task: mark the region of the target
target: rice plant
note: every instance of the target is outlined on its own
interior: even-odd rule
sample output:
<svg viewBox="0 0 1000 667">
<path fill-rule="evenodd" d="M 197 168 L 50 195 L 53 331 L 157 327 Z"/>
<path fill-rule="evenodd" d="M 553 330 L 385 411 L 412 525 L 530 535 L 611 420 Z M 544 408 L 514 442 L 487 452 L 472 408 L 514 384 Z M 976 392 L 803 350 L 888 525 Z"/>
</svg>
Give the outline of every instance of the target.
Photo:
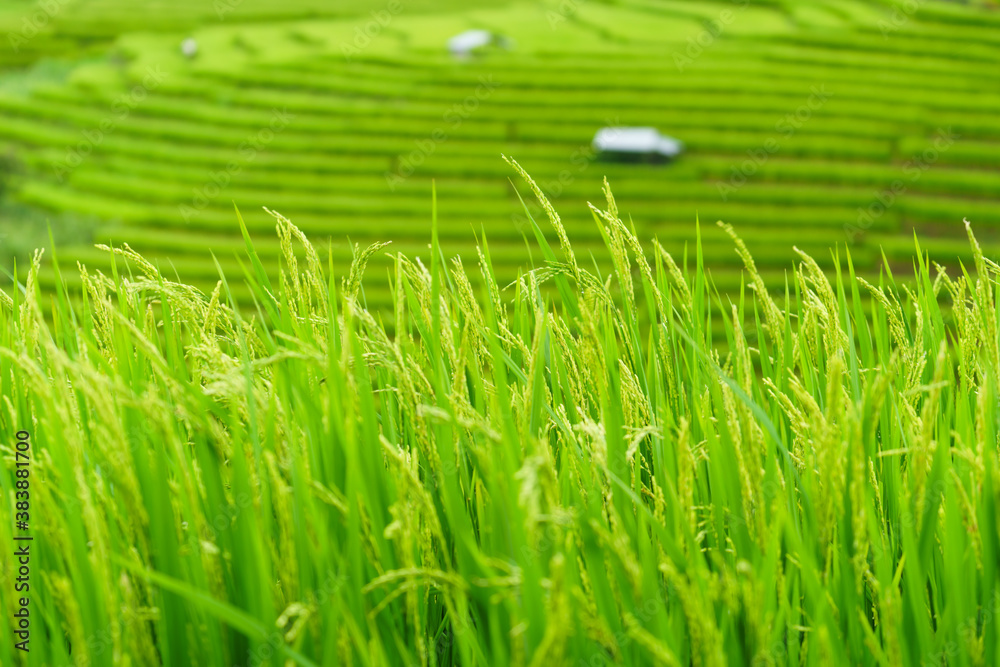
<svg viewBox="0 0 1000 667">
<path fill-rule="evenodd" d="M 998 663 L 998 303 L 1000 266 L 985 257 L 969 230 L 974 265 L 950 275 L 915 246 L 912 278 L 902 281 L 885 268 L 877 284 L 856 277 L 849 253 L 834 251 L 832 275 L 803 253 L 781 285 L 765 284 L 735 230 L 724 227 L 745 267 L 746 289 L 731 298 L 715 291 L 698 242 L 682 258 L 640 240 L 620 215 L 609 187 L 591 213 L 613 259 L 607 272 L 575 255 L 558 214 L 524 173 L 548 220 L 530 220 L 542 262 L 510 285 L 497 283 L 485 237 L 474 256 L 446 259 L 434 234 L 428 257 L 393 256 L 391 312 L 365 308 L 365 265 L 383 246 L 360 250 L 344 274 L 287 219 L 274 214 L 284 259 L 280 276 L 268 275 L 247 232 L 243 276 L 223 275 L 210 295 L 174 281 L 127 246 L 104 249 L 116 257 L 109 275 L 79 267 L 83 290 L 75 295 L 58 270 L 55 293 L 39 290 L 37 254 L 22 286 L 0 296 L 0 432 L 3 438 L 0 662 L 5 665 L 828 665 L 992 665 Z M 15 528 L 16 433 L 30 436 L 30 529 Z M 14 593 L 19 565 L 9 557 L 21 535 L 31 535 L 30 593 Z M 20 651 L 14 612 L 22 595 L 30 596 L 30 652 Z M 252 312 L 236 305 L 234 285 L 245 284 L 257 305 Z"/>
</svg>

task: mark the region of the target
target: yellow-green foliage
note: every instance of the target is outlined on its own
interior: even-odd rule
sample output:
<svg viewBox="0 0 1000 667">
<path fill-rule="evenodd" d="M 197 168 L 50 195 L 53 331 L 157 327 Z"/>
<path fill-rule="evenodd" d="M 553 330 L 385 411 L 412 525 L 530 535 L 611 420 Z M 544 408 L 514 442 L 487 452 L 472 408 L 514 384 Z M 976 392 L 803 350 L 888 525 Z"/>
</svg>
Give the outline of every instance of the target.
<svg viewBox="0 0 1000 667">
<path fill-rule="evenodd" d="M 972 243 L 976 272 L 948 277 L 917 251 L 914 277 L 904 287 L 886 273 L 877 285 L 855 279 L 848 256 L 838 257 L 832 282 L 806 254 L 788 275 L 785 298 L 770 297 L 745 248 L 729 227 L 754 294 L 724 300 L 714 291 L 699 250 L 678 262 L 660 246 L 651 265 L 606 187 L 606 202 L 592 211 L 613 260 L 611 275 L 595 275 L 574 252 L 553 208 L 543 203 L 562 243 L 554 250 L 535 226 L 543 263 L 508 287 L 496 283 L 485 239 L 477 256 L 446 262 L 435 237 L 428 260 L 394 255 L 392 313 L 365 308 L 363 266 L 377 248 L 358 252 L 352 272 L 341 277 L 290 221 L 275 214 L 285 270 L 273 285 L 247 236 L 244 283 L 258 302 L 253 316 L 233 305 L 228 275 L 209 296 L 173 281 L 126 247 L 118 249 L 112 275 L 81 270 L 83 305 L 74 308 L 64 288 L 45 301 L 36 285 L 37 257 L 26 283 L 0 302 L 0 423 L 6 472 L 1 476 L 0 548 L 13 549 L 13 433 L 31 432 L 32 651 L 17 652 L 8 614 L 0 625 L 0 663 L 35 665 L 382 665 L 662 665 L 997 664 L 997 391 L 997 267 Z M 14 563 L 2 558 L 0 607 L 13 610 Z"/>
</svg>

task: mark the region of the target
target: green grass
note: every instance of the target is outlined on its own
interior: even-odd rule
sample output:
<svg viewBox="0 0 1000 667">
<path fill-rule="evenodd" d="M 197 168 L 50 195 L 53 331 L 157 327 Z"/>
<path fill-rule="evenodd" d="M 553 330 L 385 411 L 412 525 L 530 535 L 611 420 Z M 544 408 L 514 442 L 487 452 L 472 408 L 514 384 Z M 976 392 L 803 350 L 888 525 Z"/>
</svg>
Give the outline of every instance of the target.
<svg viewBox="0 0 1000 667">
<path fill-rule="evenodd" d="M 998 157 L 1000 60 L 997 12 L 988 1 L 960 5 L 928 0 L 913 14 L 906 3 L 840 0 L 750 3 L 627 0 L 578 2 L 409 3 L 352 59 L 343 53 L 381 4 L 373 0 L 341 8 L 311 0 L 275 3 L 247 0 L 220 19 L 211 4 L 105 1 L 69 4 L 21 54 L 28 68 L 0 75 L 0 148 L 21 166 L 5 188 L 12 203 L 36 216 L 91 216 L 143 253 L 174 259 L 180 265 L 212 267 L 208 246 L 189 243 L 207 237 L 242 242 L 230 225 L 232 203 L 238 204 L 256 241 L 272 224 L 260 206 L 277 207 L 320 244 L 347 236 L 364 245 L 390 237 L 414 246 L 428 236 L 426 194 L 435 180 L 441 196 L 440 236 L 469 251 L 480 228 L 496 243 L 519 243 L 521 210 L 498 155 L 512 155 L 527 167 L 560 208 L 575 239 L 598 245 L 585 201 L 607 176 L 620 196 L 623 218 L 636 220 L 642 234 L 670 240 L 672 253 L 691 242 L 690 219 L 723 220 L 770 242 L 754 252 L 763 271 L 780 271 L 796 258 L 793 246 L 851 244 L 859 272 L 877 274 L 882 247 L 908 243 L 914 230 L 949 263 L 965 216 L 975 222 L 985 248 L 992 250 L 1000 241 Z M 609 123 L 655 126 L 685 141 L 689 151 L 669 168 L 596 163 L 588 147 L 596 129 Z M 514 37 L 517 47 L 458 64 L 445 53 L 445 40 L 462 29 L 486 27 Z M 907 187 L 864 234 L 847 233 L 862 210 L 898 179 Z M 251 161 L 239 150 L 242 142 L 268 125 L 277 107 L 295 116 Z M 151 67 L 170 74 L 123 118 L 114 110 Z M 237 171 L 196 217 L 183 215 L 192 198 L 235 160 Z M 727 10 L 733 19 L 681 70 L 674 61 Z M 76 168 L 59 172 L 68 154 L 110 118 L 114 125 Z M 773 140 L 780 149 L 752 168 L 746 185 L 721 196 L 719 187 L 733 183 L 733 173 Z M 911 164 L 948 127 L 959 136 L 915 177 Z M 443 128 L 448 136 L 402 181 L 406 158 Z M 483 76 L 502 84 L 461 119 L 453 111 L 475 92 Z M 93 258 L 88 242 L 72 242 L 61 254 L 109 270 L 108 261 Z M 794 127 L 790 124 L 818 85 L 830 96 Z M 496 267 L 500 282 L 510 282 L 529 262 L 526 254 Z M 179 42 L 192 34 L 202 47 L 192 62 L 179 55 Z M 0 14 L 1 30 L 35 5 L 23 3 Z M 392 298 L 382 273 L 369 284 L 383 302 Z M 202 270 L 182 278 L 210 291 L 212 279 Z M 39 274 L 44 289 L 54 289 L 51 269 Z M 145 242 L 166 231 L 167 244 Z M 20 221 L 0 218 L 0 232 Z M 342 254 L 334 260 L 338 271 L 348 270 Z M 740 268 L 729 253 L 727 271 Z"/>
<path fill-rule="evenodd" d="M 72 282 L 65 262 L 50 263 L 55 291 L 42 294 L 35 261 L 22 289 L 0 295 L 0 386 L 6 499 L 15 494 L 14 432 L 30 432 L 31 653 L 16 653 L 9 620 L 0 624 L 0 661 L 6 665 L 349 665 L 730 665 L 992 665 L 998 657 L 998 413 L 1000 269 L 967 231 L 968 270 L 943 274 L 917 245 L 910 274 L 859 277 L 848 252 L 820 257 L 831 277 L 805 253 L 782 275 L 762 274 L 731 228 L 706 227 L 682 256 L 637 238 L 608 191 L 590 221 L 604 240 L 608 272 L 599 275 L 546 200 L 530 229 L 535 266 L 512 285 L 498 283 L 490 244 L 448 260 L 433 224 L 431 243 L 415 256 L 377 247 L 358 253 L 345 273 L 289 221 L 277 216 L 277 240 L 255 247 L 245 227 L 242 258 L 208 294 L 180 283 L 127 249 L 118 248 L 112 274 L 85 270 Z M 700 240 L 725 236 L 745 264 L 743 278 L 722 297 Z M 380 257 L 389 257 L 390 300 L 365 307 L 365 266 Z M 14 610 L 12 558 L 2 559 L 0 607 Z M 12 505 L 0 503 L 0 548 L 14 549 Z M 236 294 L 257 303 L 253 315 L 237 307 Z"/>
</svg>

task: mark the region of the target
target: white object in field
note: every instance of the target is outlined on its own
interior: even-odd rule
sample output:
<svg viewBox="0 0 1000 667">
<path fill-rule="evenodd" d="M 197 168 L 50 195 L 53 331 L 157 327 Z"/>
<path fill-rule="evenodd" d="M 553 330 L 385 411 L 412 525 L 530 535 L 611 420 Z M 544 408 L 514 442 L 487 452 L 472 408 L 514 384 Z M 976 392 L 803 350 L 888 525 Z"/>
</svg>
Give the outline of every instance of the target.
<svg viewBox="0 0 1000 667">
<path fill-rule="evenodd" d="M 490 45 L 494 42 L 494 36 L 492 32 L 485 30 L 470 30 L 452 37 L 448 42 L 449 51 L 456 56 L 467 56 L 477 49 Z"/>
<path fill-rule="evenodd" d="M 196 56 L 198 51 L 198 46 L 196 40 L 193 38 L 186 38 L 181 45 L 181 50 L 184 56 L 190 59 Z"/>
<path fill-rule="evenodd" d="M 672 158 L 683 152 L 683 143 L 673 138 L 662 135 L 656 128 L 646 127 L 606 127 L 597 132 L 593 141 L 593 146 L 598 152 L 641 155 L 656 154 Z"/>
</svg>

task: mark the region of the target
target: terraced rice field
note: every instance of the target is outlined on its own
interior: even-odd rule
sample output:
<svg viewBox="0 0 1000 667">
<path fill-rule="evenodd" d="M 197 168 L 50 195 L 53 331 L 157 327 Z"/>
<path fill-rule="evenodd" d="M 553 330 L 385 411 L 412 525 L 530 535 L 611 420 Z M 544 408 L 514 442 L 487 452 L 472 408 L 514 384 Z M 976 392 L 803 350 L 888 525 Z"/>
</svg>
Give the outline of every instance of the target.
<svg viewBox="0 0 1000 667">
<path fill-rule="evenodd" d="M 706 3 L 636 0 L 601 3 L 585 0 L 456 9 L 459 3 L 372 3 L 354 16 L 337 16 L 318 3 L 295 1 L 278 10 L 252 0 L 209 8 L 197 3 L 122 15 L 120 1 L 69 4 L 28 50 L 59 43 L 78 58 L 60 63 L 34 59 L 28 75 L 10 69 L 0 85 L 0 145 L 12 166 L 7 205 L 26 217 L 52 216 L 88 231 L 58 251 L 62 260 L 107 268 L 109 257 L 92 243 L 125 243 L 208 290 L 218 278 L 209 250 L 228 272 L 241 272 L 233 254 L 243 247 L 233 209 L 235 202 L 274 270 L 279 252 L 264 205 L 283 213 L 314 239 L 328 238 L 335 263 L 345 267 L 355 245 L 391 240 L 395 249 L 426 258 L 434 182 L 437 186 L 442 247 L 449 254 L 471 246 L 477 234 L 486 233 L 500 279 L 511 279 L 533 259 L 524 241 L 524 211 L 501 155 L 512 156 L 535 177 L 562 214 L 578 252 L 604 266 L 608 254 L 587 207 L 606 175 L 641 238 L 655 237 L 678 256 L 693 237 L 695 220 L 734 224 L 765 274 L 779 279 L 797 246 L 824 261 L 831 246 L 847 244 L 861 273 L 878 272 L 882 250 L 892 263 L 909 265 L 915 229 L 934 259 L 945 262 L 967 255 L 962 218 L 972 219 L 988 253 L 1000 248 L 1000 207 L 1000 14 L 993 6 L 924 2 Z M 672 166 L 615 164 L 597 161 L 588 145 L 596 129 L 606 125 L 653 125 L 685 142 L 689 151 Z M 714 224 L 704 224 L 705 259 L 720 290 L 733 289 L 742 281 L 738 256 Z M 448 37 L 467 28 L 488 28 L 516 40 L 514 48 L 458 62 L 444 48 Z M 389 303 L 386 256 L 372 263 L 366 296 L 370 305 Z M 190 33 L 199 43 L 198 57 L 185 60 L 178 45 Z"/>
</svg>

